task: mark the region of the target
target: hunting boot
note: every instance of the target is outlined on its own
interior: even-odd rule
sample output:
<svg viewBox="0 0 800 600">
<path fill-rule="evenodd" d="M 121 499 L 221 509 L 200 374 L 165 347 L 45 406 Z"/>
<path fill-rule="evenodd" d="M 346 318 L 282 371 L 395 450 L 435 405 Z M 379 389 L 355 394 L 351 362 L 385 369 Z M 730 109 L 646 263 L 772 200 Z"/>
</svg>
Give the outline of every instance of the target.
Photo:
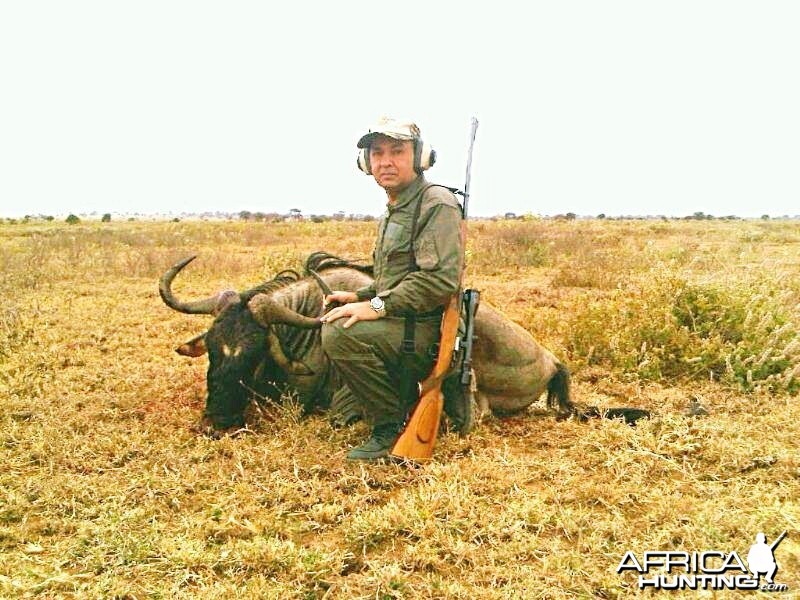
<svg viewBox="0 0 800 600">
<path fill-rule="evenodd" d="M 398 423 L 384 423 L 374 427 L 372 434 L 369 440 L 361 446 L 351 449 L 347 454 L 346 458 L 349 460 L 376 460 L 388 457 L 390 451 L 403 424 Z"/>
</svg>

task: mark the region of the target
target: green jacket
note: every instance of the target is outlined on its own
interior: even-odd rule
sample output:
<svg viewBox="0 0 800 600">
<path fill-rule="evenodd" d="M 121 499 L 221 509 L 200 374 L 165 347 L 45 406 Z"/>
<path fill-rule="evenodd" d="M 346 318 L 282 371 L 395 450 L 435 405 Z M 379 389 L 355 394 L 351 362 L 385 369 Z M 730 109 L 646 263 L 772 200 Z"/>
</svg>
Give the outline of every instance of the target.
<svg viewBox="0 0 800 600">
<path fill-rule="evenodd" d="M 444 305 L 449 297 L 457 291 L 463 262 L 461 246 L 461 209 L 455 197 L 447 188 L 432 186 L 421 175 L 399 194 L 394 205 L 387 204 L 388 211 L 379 222 L 376 243 L 373 253 L 374 265 L 374 283 L 358 290 L 359 301 L 378 296 L 384 299 L 387 316 L 401 316 L 411 312 L 424 314 Z M 412 220 L 417 202 L 422 202 L 414 247 L 417 271 L 409 271 Z"/>
</svg>

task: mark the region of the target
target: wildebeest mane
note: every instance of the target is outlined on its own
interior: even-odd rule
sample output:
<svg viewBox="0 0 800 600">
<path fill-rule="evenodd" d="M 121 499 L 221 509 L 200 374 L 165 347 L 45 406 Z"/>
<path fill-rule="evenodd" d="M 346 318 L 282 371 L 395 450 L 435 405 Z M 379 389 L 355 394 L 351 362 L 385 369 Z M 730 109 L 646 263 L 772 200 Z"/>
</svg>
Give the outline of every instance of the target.
<svg viewBox="0 0 800 600">
<path fill-rule="evenodd" d="M 320 272 L 329 269 L 339 267 L 346 267 L 354 269 L 371 276 L 373 275 L 373 265 L 358 264 L 358 262 L 335 256 L 323 251 L 316 251 L 307 257 L 304 268 L 307 276 L 312 271 Z"/>
<path fill-rule="evenodd" d="M 304 269 L 305 275 L 310 275 L 310 271 L 320 272 L 329 269 L 340 267 L 352 268 L 369 275 L 373 275 L 373 265 L 366 265 L 350 260 L 339 257 L 323 251 L 317 251 L 308 256 L 305 262 Z M 274 292 L 301 279 L 301 275 L 292 269 L 287 269 L 278 273 L 270 280 L 262 283 L 240 294 L 241 299 L 245 303 L 258 294 Z"/>
<path fill-rule="evenodd" d="M 298 281 L 301 277 L 297 272 L 291 269 L 287 269 L 280 272 L 273 277 L 273 279 L 260 284 L 240 294 L 241 299 L 245 303 L 255 296 L 262 293 L 269 293 L 282 288 L 290 284 Z"/>
</svg>

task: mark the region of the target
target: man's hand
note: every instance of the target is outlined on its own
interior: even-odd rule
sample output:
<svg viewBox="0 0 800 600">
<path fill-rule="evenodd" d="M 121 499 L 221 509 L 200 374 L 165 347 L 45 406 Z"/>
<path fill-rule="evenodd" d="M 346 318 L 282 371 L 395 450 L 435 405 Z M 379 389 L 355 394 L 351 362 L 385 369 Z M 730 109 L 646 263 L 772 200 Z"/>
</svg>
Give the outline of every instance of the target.
<svg viewBox="0 0 800 600">
<path fill-rule="evenodd" d="M 348 328 L 354 323 L 360 321 L 377 320 L 380 316 L 370 305 L 368 301 L 356 302 L 346 304 L 335 308 L 320 318 L 323 324 L 332 322 L 343 317 L 350 317 L 342 327 Z M 335 292 L 327 297 L 332 298 L 337 292 Z M 342 292 L 346 294 L 349 292 Z"/>
<path fill-rule="evenodd" d="M 358 298 L 356 292 L 342 291 L 334 291 L 328 295 L 323 295 L 323 308 L 327 307 L 327 305 L 336 302 L 342 305 L 350 303 L 358 302 Z"/>
</svg>

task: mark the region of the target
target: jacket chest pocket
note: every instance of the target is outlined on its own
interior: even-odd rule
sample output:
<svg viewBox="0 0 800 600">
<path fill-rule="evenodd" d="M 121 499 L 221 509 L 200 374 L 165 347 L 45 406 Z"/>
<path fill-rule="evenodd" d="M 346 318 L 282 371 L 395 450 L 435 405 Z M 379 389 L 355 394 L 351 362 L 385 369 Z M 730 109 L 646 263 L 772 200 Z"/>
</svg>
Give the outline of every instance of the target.
<svg viewBox="0 0 800 600">
<path fill-rule="evenodd" d="M 390 262 L 395 262 L 398 256 L 402 255 L 407 257 L 410 244 L 408 229 L 403 224 L 396 222 L 388 222 L 383 235 L 382 244 L 382 254 Z"/>
</svg>

